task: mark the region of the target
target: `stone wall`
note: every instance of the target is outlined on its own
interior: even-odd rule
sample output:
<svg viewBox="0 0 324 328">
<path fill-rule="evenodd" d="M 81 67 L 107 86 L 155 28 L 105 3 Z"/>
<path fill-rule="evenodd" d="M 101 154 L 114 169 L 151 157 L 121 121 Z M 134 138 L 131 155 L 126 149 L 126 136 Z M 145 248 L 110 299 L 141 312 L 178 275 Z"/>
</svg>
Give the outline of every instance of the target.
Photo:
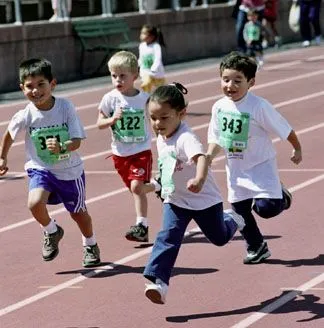
<svg viewBox="0 0 324 328">
<path fill-rule="evenodd" d="M 199 7 L 193 9 L 187 8 L 180 11 L 160 10 L 145 14 L 134 13 L 116 15 L 124 18 L 130 27 L 132 40 L 138 40 L 140 28 L 145 23 L 161 26 L 167 45 L 163 58 L 165 64 L 169 64 L 203 58 L 219 56 L 235 48 L 235 20 L 231 17 L 232 7 L 227 5 L 211 5 L 206 9 Z M 29 22 L 19 26 L 12 24 L 0 25 L 0 69 L 2 73 L 0 81 L 0 93 L 18 90 L 18 65 L 24 59 L 34 57 L 44 57 L 52 62 L 57 79 L 61 83 L 80 79 L 80 62 L 81 48 L 79 40 L 75 38 L 72 27 L 71 22 L 57 22 L 40 21 L 36 22 Z M 300 41 L 300 34 L 295 34 L 289 29 L 288 20 L 290 1 L 284 0 L 280 2 L 278 26 L 283 42 Z M 85 72 L 92 72 L 102 60 L 102 54 L 87 53 L 85 57 Z M 105 67 L 101 73 L 106 74 Z M 110 19 L 97 17 L 101 19 Z"/>
</svg>

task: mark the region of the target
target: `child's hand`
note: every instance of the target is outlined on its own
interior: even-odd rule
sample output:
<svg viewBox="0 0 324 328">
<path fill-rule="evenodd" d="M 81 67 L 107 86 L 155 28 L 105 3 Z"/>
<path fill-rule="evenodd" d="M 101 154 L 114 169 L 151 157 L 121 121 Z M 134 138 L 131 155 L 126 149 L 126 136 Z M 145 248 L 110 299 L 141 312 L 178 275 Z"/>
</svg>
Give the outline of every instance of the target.
<svg viewBox="0 0 324 328">
<path fill-rule="evenodd" d="M 7 160 L 5 159 L 1 159 L 0 157 L 0 176 L 1 176 L 5 175 L 8 170 L 7 164 Z"/>
<path fill-rule="evenodd" d="M 48 150 L 55 154 L 56 154 L 60 153 L 60 145 L 57 139 L 55 138 L 50 138 L 46 139 L 46 145 Z"/>
<path fill-rule="evenodd" d="M 302 160 L 302 151 L 300 150 L 296 150 L 294 149 L 292 153 L 291 161 L 295 164 L 299 164 Z"/>
<path fill-rule="evenodd" d="M 203 186 L 204 182 L 202 179 L 193 178 L 193 179 L 188 180 L 187 185 L 187 189 L 192 192 L 195 193 L 199 193 L 201 190 Z"/>
<path fill-rule="evenodd" d="M 114 123 L 118 120 L 122 118 L 123 113 L 123 109 L 124 108 L 120 107 L 116 110 L 115 109 L 113 116 L 112 116 Z"/>
</svg>

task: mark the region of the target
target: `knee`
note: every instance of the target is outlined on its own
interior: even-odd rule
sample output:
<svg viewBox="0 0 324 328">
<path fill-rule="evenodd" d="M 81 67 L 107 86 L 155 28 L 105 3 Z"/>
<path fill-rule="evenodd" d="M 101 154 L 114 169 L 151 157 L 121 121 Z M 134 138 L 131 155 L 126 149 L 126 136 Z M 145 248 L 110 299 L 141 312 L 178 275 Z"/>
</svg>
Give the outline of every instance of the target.
<svg viewBox="0 0 324 328">
<path fill-rule="evenodd" d="M 32 212 L 38 209 L 42 206 L 46 206 L 45 205 L 42 201 L 41 199 L 35 198 L 29 198 L 28 201 L 27 205 L 29 210 Z"/>
<path fill-rule="evenodd" d="M 130 186 L 130 190 L 133 194 L 140 195 L 143 193 L 143 182 L 141 181 L 135 181 L 133 180 Z"/>
<path fill-rule="evenodd" d="M 258 200 L 256 201 L 253 209 L 259 216 L 266 219 L 271 218 L 279 214 L 281 211 L 280 207 L 277 201 L 275 200 L 267 199 L 269 200 Z"/>
</svg>

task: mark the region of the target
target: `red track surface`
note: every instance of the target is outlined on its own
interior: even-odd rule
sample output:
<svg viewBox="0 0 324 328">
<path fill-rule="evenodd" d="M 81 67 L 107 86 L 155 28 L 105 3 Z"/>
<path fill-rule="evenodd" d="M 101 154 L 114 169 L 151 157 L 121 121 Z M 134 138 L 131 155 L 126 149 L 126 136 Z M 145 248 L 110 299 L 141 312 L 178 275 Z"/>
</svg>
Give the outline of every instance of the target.
<svg viewBox="0 0 324 328">
<path fill-rule="evenodd" d="M 145 280 L 142 273 L 151 248 L 126 241 L 123 234 L 135 220 L 132 200 L 113 168 L 111 160 L 104 160 L 109 148 L 110 140 L 108 131 L 98 131 L 95 126 L 98 103 L 108 87 L 76 90 L 63 94 L 74 102 L 87 129 L 88 138 L 83 144 L 80 151 L 85 160 L 88 207 L 92 216 L 104 264 L 99 270 L 84 269 L 81 265 L 82 250 L 80 232 L 61 206 L 53 207 L 53 215 L 65 229 L 65 235 L 60 245 L 60 255 L 52 262 L 46 263 L 41 260 L 41 231 L 26 207 L 27 195 L 27 179 L 23 176 L 24 146 L 17 141 L 9 156 L 10 173 L 0 180 L 1 206 L 0 220 L 1 260 L 0 328 L 48 328 L 183 327 L 259 327 L 266 328 L 281 327 L 324 327 L 324 284 L 323 221 L 324 155 L 322 151 L 324 126 L 324 65 L 323 47 L 291 50 L 266 56 L 266 66 L 258 75 L 254 92 L 272 102 L 290 122 L 299 135 L 303 148 L 304 161 L 297 167 L 290 162 L 291 147 L 287 142 L 275 140 L 281 177 L 293 193 L 293 207 L 276 218 L 268 220 L 258 219 L 273 255 L 266 263 L 250 266 L 241 264 L 246 250 L 240 235 L 223 248 L 212 246 L 200 233 L 192 233 L 184 242 L 173 273 L 166 304 L 160 307 L 151 303 L 143 295 Z M 187 120 L 205 144 L 212 103 L 220 93 L 217 63 L 169 73 L 169 81 L 179 81 L 189 87 L 189 105 Z M 161 205 L 154 195 L 149 195 L 150 238 L 152 242 L 161 224 Z M 0 105 L 1 116 L 0 131 L 1 136 L 11 116 L 26 103 Z M 220 157 L 212 164 L 217 179 L 226 200 L 224 160 Z"/>
</svg>

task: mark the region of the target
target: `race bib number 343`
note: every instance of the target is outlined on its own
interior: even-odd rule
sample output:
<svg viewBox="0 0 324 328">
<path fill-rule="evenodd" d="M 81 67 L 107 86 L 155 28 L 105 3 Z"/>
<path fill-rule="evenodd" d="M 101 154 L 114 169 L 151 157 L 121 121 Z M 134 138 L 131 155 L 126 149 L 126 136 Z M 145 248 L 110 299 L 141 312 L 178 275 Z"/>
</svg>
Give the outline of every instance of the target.
<svg viewBox="0 0 324 328">
<path fill-rule="evenodd" d="M 218 123 L 219 133 L 220 137 L 219 142 L 222 147 L 226 149 L 235 149 L 242 150 L 247 148 L 249 128 L 250 116 L 248 113 L 240 113 L 228 112 L 218 111 Z"/>
</svg>

